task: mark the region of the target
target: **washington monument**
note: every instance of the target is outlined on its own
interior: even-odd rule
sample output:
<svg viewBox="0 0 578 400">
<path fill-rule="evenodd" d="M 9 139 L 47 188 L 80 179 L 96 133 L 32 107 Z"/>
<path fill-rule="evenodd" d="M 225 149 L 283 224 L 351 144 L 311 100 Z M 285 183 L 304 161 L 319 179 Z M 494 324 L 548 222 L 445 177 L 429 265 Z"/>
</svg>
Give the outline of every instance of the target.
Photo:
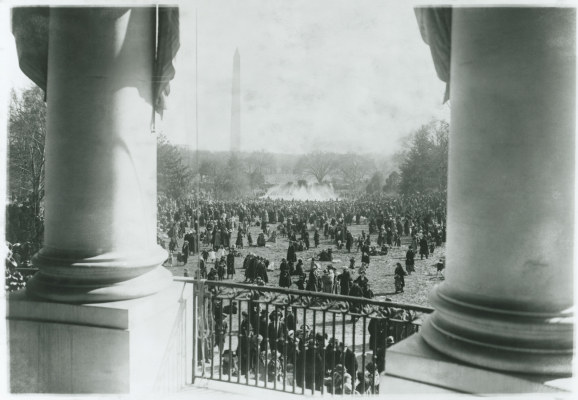
<svg viewBox="0 0 578 400">
<path fill-rule="evenodd" d="M 236 152 L 240 151 L 241 144 L 240 127 L 241 123 L 240 118 L 240 57 L 238 49 L 236 49 L 233 59 L 233 68 L 232 91 L 231 118 L 230 151 L 232 152 Z"/>
</svg>

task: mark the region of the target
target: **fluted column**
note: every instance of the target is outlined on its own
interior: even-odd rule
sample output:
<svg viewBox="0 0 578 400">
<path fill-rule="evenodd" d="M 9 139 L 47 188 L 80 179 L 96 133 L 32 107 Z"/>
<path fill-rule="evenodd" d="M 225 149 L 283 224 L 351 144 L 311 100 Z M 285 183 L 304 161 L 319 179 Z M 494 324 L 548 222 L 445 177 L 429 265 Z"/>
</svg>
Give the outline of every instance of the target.
<svg viewBox="0 0 578 400">
<path fill-rule="evenodd" d="M 545 374 L 570 374 L 573 344 L 573 275 L 576 81 L 575 45 L 575 11 L 571 9 L 539 8 L 454 8 L 453 13 L 452 38 L 451 91 L 452 112 L 449 163 L 447 265 L 446 281 L 431 295 L 436 311 L 423 328 L 423 338 L 434 348 L 464 362 L 502 371 Z"/>
<path fill-rule="evenodd" d="M 80 8 L 54 8 L 50 10 L 47 106 L 45 228 L 44 246 L 32 262 L 41 270 L 28 285 L 28 293 L 36 297 L 68 302 L 96 302 L 136 298 L 154 293 L 167 286 L 171 280 L 170 272 L 160 266 L 166 257 L 166 252 L 156 244 L 156 138 L 150 128 L 152 112 L 152 83 L 155 42 L 155 10 L 151 7 L 126 9 Z"/>
</svg>

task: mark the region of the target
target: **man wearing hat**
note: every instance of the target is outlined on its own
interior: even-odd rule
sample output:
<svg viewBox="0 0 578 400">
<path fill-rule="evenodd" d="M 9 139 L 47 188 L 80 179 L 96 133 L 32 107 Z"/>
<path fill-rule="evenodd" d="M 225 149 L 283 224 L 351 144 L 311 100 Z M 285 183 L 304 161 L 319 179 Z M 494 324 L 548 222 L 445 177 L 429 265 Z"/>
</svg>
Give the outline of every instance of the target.
<svg viewBox="0 0 578 400">
<path fill-rule="evenodd" d="M 242 317 L 239 334 L 239 340 L 237 349 L 237 353 L 239 361 L 241 374 L 243 375 L 247 373 L 248 353 L 249 343 L 249 339 L 252 334 L 251 326 L 248 320 L 248 314 L 246 311 L 242 311 L 241 315 Z"/>
<path fill-rule="evenodd" d="M 270 322 L 268 328 L 268 336 L 269 344 L 271 351 L 282 350 L 282 346 L 278 346 L 279 340 L 282 344 L 285 328 L 282 317 L 283 317 L 282 312 L 275 310 L 269 315 Z"/>
<path fill-rule="evenodd" d="M 408 250 L 406 253 L 406 260 L 405 262 L 408 275 L 412 274 L 411 273 L 411 272 L 415 272 L 415 263 L 414 259 L 415 257 L 415 253 L 412 246 L 410 245 Z"/>
<path fill-rule="evenodd" d="M 367 277 L 366 276 L 366 272 L 365 268 L 361 267 L 359 271 L 359 275 L 355 280 L 362 289 L 366 287 L 368 283 L 369 282 Z"/>
<path fill-rule="evenodd" d="M 340 290 L 340 294 L 343 295 L 349 295 L 350 290 L 352 281 L 351 275 L 348 269 L 349 268 L 344 267 L 342 272 L 337 278 L 339 282 Z"/>
<path fill-rule="evenodd" d="M 351 269 L 355 269 L 355 260 L 352 256 L 352 258 L 350 258 L 350 263 L 349 268 Z"/>
</svg>

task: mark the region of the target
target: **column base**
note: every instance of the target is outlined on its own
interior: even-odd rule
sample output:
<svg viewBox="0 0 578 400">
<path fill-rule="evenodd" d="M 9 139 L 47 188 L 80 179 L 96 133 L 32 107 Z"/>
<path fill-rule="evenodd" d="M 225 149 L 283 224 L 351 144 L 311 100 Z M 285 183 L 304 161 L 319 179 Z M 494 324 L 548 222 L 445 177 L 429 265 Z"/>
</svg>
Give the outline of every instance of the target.
<svg viewBox="0 0 578 400">
<path fill-rule="evenodd" d="M 574 334 L 573 325 L 573 314 L 571 309 L 558 312 L 532 311 L 514 307 L 507 310 L 503 304 L 492 304 L 469 295 L 449 290 L 443 284 L 434 290 L 431 296 L 432 304 L 436 310 L 425 322 L 421 331 L 424 340 L 432 347 L 446 355 L 466 363 L 503 372 L 560 376 L 568 376 L 572 375 L 573 345 Z"/>
<path fill-rule="evenodd" d="M 389 393 L 438 393 L 444 389 L 456 392 L 475 394 L 507 394 L 530 393 L 570 393 L 573 389 L 573 378 L 562 379 L 546 375 L 526 374 L 510 374 L 489 370 L 466 364 L 442 354 L 428 345 L 420 334 L 413 335 L 388 349 L 386 357 L 386 376 L 382 377 L 380 385 L 380 392 Z M 399 379 L 405 380 L 406 384 L 400 386 Z"/>
<path fill-rule="evenodd" d="M 33 300 L 22 291 L 9 295 L 7 303 L 7 311 L 10 365 L 10 392 L 15 393 L 121 393 L 142 394 L 177 391 L 192 380 L 192 284 L 173 283 L 170 287 L 154 295 L 134 300 L 84 305 L 67 304 Z"/>
<path fill-rule="evenodd" d="M 166 251 L 157 246 L 145 254 L 124 254 L 108 253 L 93 257 L 83 257 L 72 255 L 68 252 L 62 252 L 43 248 L 33 259 L 33 265 L 39 268 L 39 272 L 28 282 L 26 292 L 31 298 L 71 303 L 88 303 L 118 301 L 133 299 L 150 295 L 158 292 L 169 286 L 172 281 L 172 274 L 161 265 L 167 256 Z"/>
</svg>

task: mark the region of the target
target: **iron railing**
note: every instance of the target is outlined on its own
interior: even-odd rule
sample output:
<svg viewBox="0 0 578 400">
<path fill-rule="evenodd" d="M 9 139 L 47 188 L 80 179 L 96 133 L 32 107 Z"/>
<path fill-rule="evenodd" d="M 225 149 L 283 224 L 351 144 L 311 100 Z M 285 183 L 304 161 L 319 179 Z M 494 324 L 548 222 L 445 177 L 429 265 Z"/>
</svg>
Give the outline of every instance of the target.
<svg viewBox="0 0 578 400">
<path fill-rule="evenodd" d="M 193 382 L 200 378 L 253 386 L 293 393 L 329 393 L 334 394 L 379 393 L 379 376 L 386 368 L 386 348 L 419 331 L 423 318 L 434 310 L 425 307 L 347 296 L 282 288 L 186 278 L 175 278 L 176 281 L 191 283 L 194 287 L 193 308 Z"/>
</svg>

